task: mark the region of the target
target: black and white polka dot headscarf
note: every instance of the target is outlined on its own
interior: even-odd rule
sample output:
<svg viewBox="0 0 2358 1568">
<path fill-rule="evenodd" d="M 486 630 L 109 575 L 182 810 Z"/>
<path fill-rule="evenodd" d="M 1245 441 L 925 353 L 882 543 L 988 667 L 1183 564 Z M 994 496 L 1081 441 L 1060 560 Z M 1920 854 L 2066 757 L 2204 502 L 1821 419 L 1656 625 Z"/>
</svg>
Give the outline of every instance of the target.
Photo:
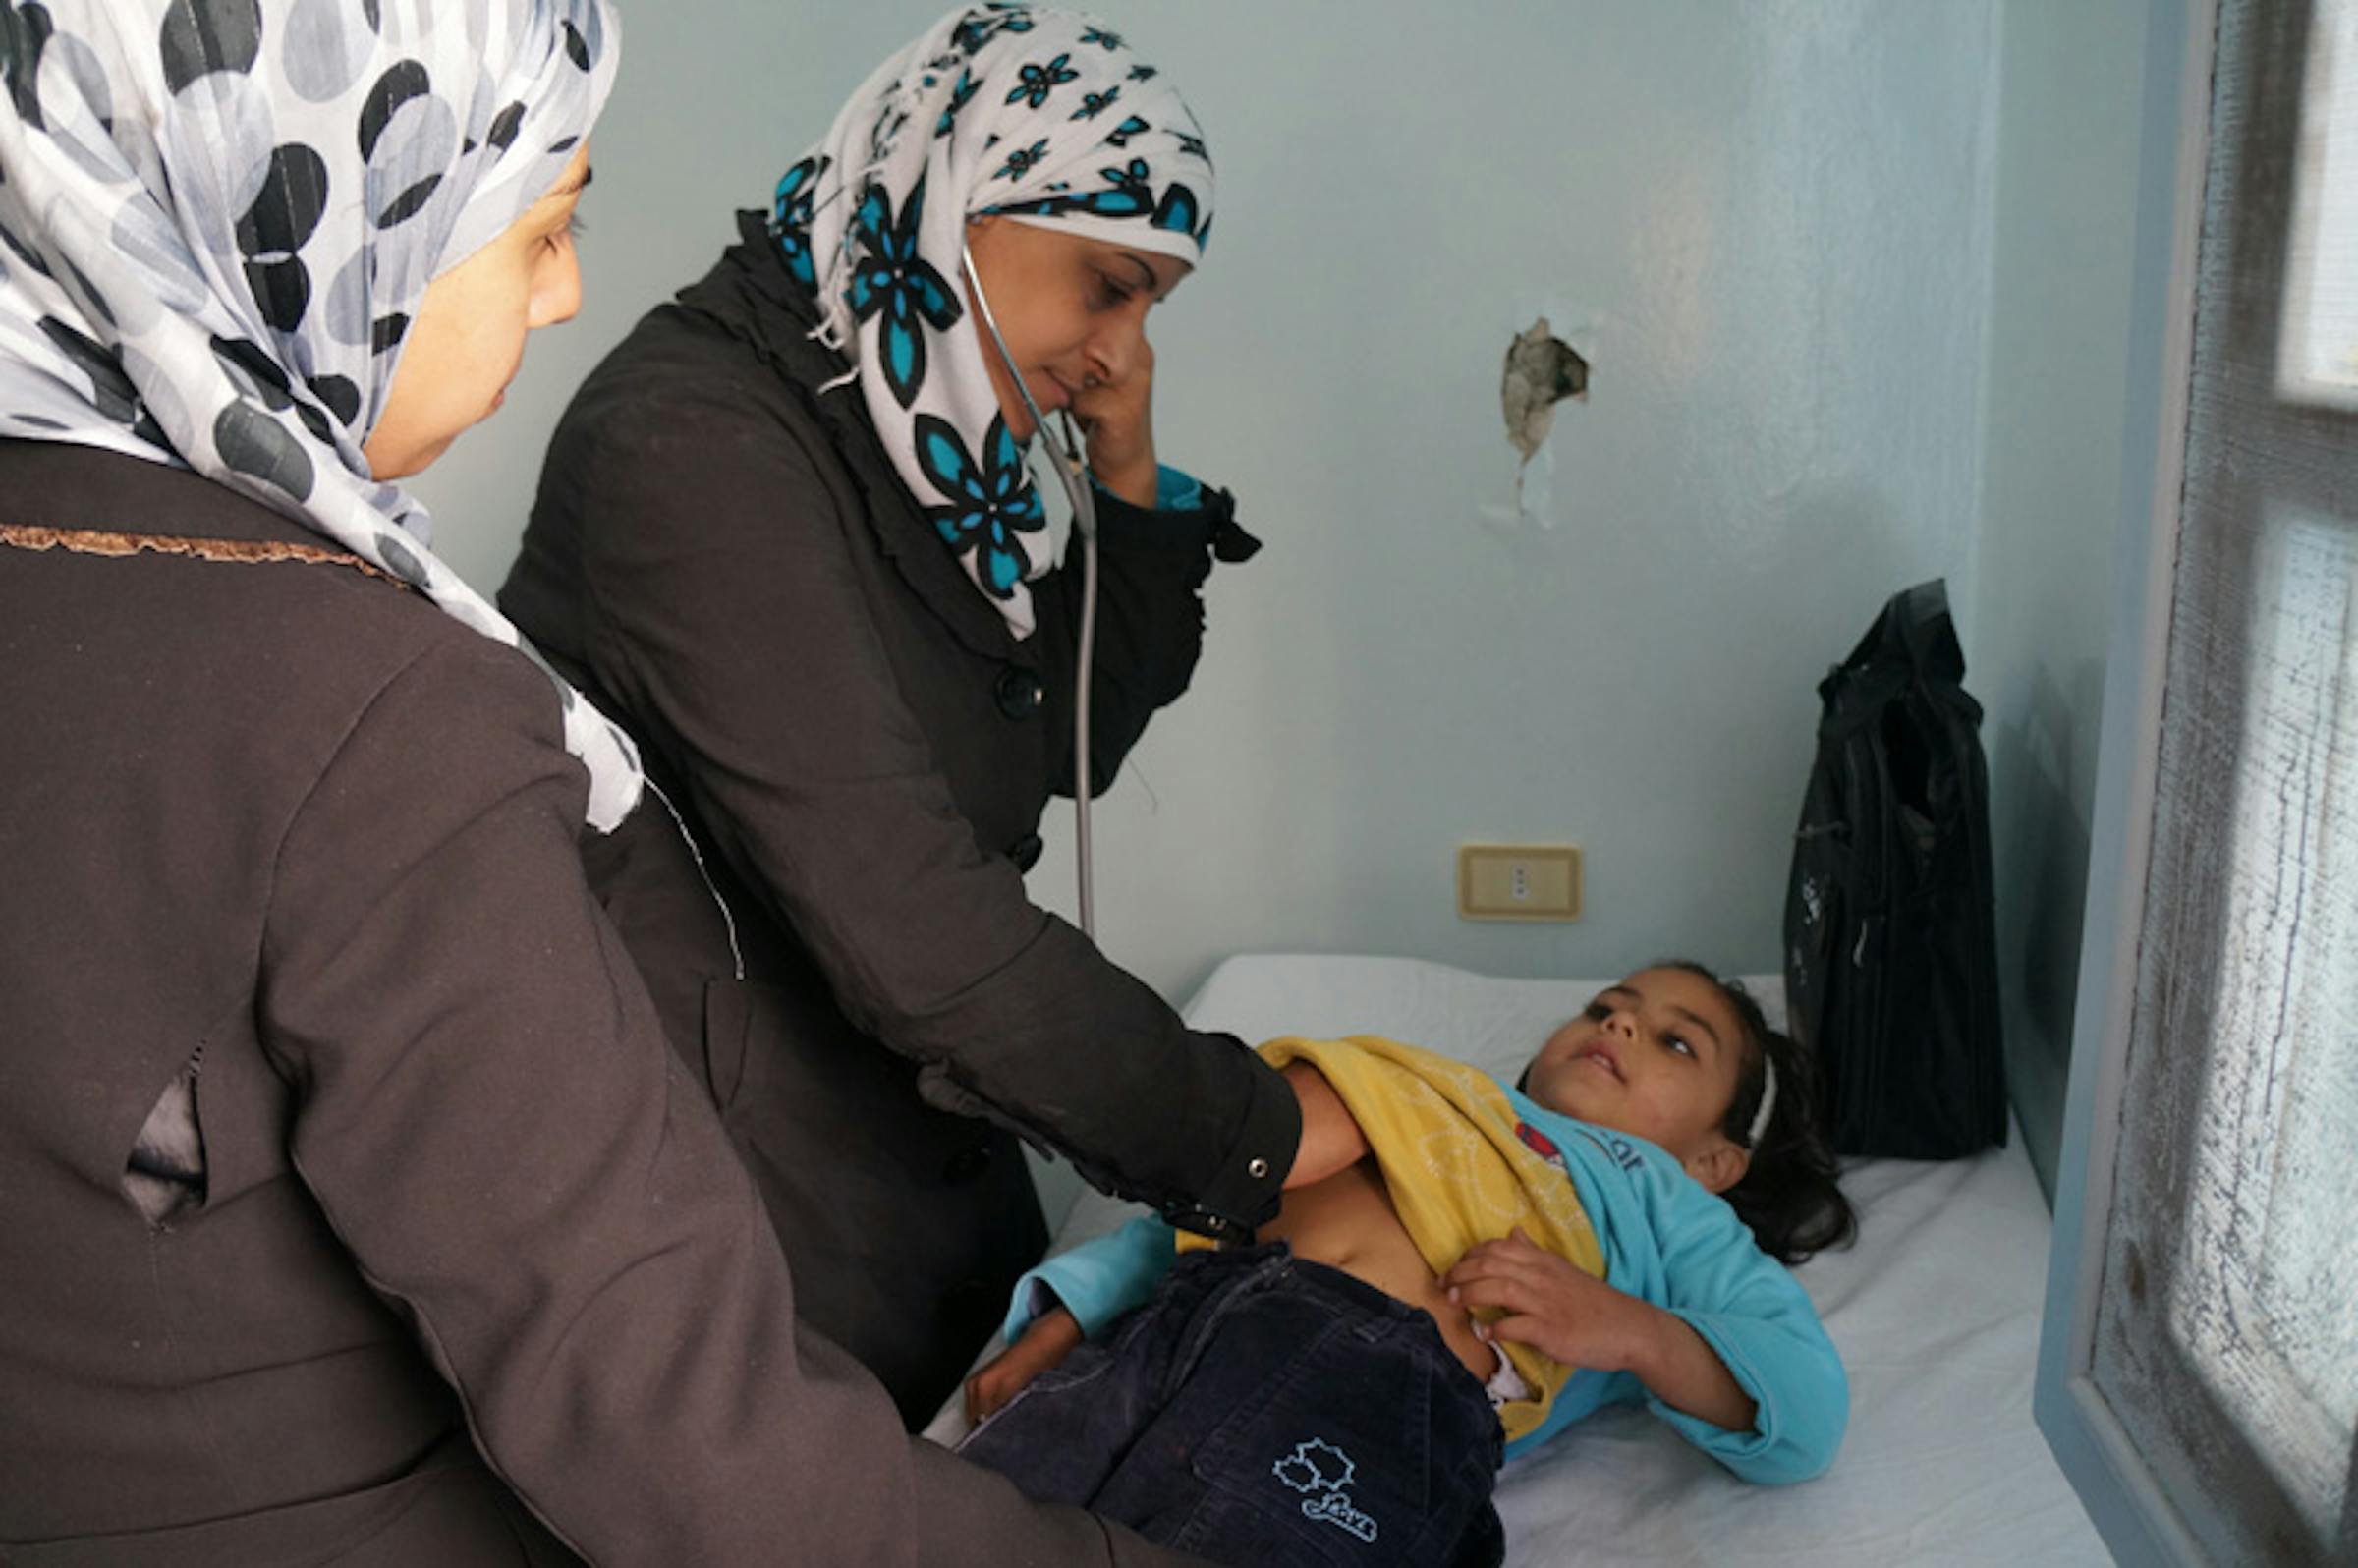
<svg viewBox="0 0 2358 1568">
<path fill-rule="evenodd" d="M 827 310 L 824 338 L 853 361 L 865 402 L 903 479 L 950 548 L 1020 639 L 1035 626 L 1028 582 L 1050 566 L 1041 502 L 998 409 L 976 329 L 968 322 L 960 262 L 967 219 L 991 212 L 1198 263 L 1211 225 L 1213 173 L 1197 122 L 1171 85 L 1116 33 L 1089 17 L 1010 3 L 956 10 L 880 66 L 841 111 L 823 141 L 790 169 L 778 186 L 771 226 L 791 271 Z"/>
<path fill-rule="evenodd" d="M 383 410 L 403 338 L 428 283 L 505 230 L 556 183 L 602 106 L 613 80 L 619 31 L 603 0 L 0 0 L 0 435 L 79 443 L 189 468 L 275 507 L 425 592 L 449 614 L 487 636 L 530 651 L 515 628 L 430 552 L 426 512 L 395 485 L 374 482 L 361 448 Z M 642 775 L 630 741 L 569 689 L 563 691 L 567 746 L 591 771 L 590 823 L 610 829 L 636 803 Z"/>
</svg>

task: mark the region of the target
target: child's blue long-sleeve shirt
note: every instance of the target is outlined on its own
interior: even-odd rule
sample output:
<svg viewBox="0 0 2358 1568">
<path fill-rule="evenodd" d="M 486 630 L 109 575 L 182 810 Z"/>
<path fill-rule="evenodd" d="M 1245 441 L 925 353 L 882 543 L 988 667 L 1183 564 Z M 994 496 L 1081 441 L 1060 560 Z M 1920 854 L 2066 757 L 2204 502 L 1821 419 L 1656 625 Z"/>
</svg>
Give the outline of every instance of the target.
<svg viewBox="0 0 2358 1568">
<path fill-rule="evenodd" d="M 1761 1252 L 1732 1207 L 1688 1175 L 1668 1153 L 1645 1140 L 1556 1115 L 1509 1090 L 1518 1117 L 1555 1148 L 1602 1247 L 1609 1285 L 1677 1315 L 1704 1338 L 1757 1407 L 1754 1428 L 1734 1433 L 1671 1408 L 1650 1394 L 1633 1373 L 1580 1371 L 1557 1394 L 1544 1425 L 1507 1446 L 1508 1459 L 1528 1451 L 1604 1405 L 1643 1402 L 1682 1436 L 1749 1483 L 1785 1484 L 1814 1478 L 1830 1463 L 1847 1424 L 1847 1377 L 1807 1295 L 1784 1267 Z M 1037 1266 L 1018 1283 L 1006 1329 L 1009 1340 L 1056 1301 L 1068 1308 L 1091 1338 L 1146 1300 L 1175 1260 L 1174 1231 L 1155 1218 L 1145 1217 Z"/>
</svg>

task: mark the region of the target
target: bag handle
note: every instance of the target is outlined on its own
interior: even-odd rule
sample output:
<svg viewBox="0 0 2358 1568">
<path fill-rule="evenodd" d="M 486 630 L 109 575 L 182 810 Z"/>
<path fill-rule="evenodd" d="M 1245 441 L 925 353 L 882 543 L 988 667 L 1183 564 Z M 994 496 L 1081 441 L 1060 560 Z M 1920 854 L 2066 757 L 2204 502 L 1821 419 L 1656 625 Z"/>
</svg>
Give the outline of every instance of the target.
<svg viewBox="0 0 2358 1568">
<path fill-rule="evenodd" d="M 1962 683 L 1966 666 L 1946 594 L 1944 579 L 1934 579 L 1894 594 L 1843 665 L 1844 670 L 1863 670 L 1878 664 L 1901 664 L 1921 680 L 1953 685 Z"/>
</svg>

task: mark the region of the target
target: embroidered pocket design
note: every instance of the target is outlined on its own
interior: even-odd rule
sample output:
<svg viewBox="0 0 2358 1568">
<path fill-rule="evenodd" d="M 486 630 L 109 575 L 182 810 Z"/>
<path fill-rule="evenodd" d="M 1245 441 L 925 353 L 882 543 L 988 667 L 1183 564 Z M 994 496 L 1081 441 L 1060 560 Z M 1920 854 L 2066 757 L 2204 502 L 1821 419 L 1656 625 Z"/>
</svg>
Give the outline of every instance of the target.
<svg viewBox="0 0 2358 1568">
<path fill-rule="evenodd" d="M 1286 1486 L 1305 1495 L 1300 1507 L 1306 1517 L 1335 1525 L 1367 1542 L 1374 1543 L 1379 1531 L 1376 1521 L 1354 1506 L 1347 1490 L 1355 1473 L 1355 1464 L 1346 1453 L 1319 1437 L 1298 1443 L 1291 1455 L 1272 1464 L 1272 1472 Z"/>
</svg>

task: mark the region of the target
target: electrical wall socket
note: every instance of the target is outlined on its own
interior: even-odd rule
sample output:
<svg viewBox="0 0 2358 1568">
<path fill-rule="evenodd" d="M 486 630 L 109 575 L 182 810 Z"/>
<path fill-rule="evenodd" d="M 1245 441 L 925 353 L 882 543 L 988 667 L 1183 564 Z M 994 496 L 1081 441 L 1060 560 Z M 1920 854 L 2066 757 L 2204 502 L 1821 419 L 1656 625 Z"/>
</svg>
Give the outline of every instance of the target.
<svg viewBox="0 0 2358 1568">
<path fill-rule="evenodd" d="M 1575 845 L 1467 844 L 1458 850 L 1457 906 L 1461 918 L 1476 920 L 1569 922 L 1578 920 L 1583 912 L 1582 851 Z"/>
</svg>

